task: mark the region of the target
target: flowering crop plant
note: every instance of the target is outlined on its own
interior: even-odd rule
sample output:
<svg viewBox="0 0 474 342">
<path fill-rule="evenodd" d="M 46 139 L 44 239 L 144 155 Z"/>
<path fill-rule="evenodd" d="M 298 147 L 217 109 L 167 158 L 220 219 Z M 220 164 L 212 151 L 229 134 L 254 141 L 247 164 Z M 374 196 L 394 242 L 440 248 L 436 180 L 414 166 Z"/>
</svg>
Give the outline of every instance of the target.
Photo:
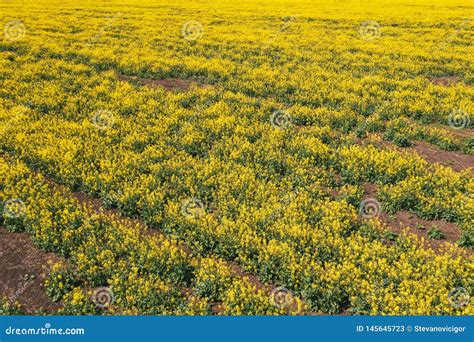
<svg viewBox="0 0 474 342">
<path fill-rule="evenodd" d="M 474 315 L 474 87 L 473 66 L 474 6 L 462 1 L 394 0 L 255 0 L 246 2 L 174 0 L 61 0 L 0 0 L 0 251 L 3 264 L 0 281 L 0 315 L 110 315 Z"/>
</svg>

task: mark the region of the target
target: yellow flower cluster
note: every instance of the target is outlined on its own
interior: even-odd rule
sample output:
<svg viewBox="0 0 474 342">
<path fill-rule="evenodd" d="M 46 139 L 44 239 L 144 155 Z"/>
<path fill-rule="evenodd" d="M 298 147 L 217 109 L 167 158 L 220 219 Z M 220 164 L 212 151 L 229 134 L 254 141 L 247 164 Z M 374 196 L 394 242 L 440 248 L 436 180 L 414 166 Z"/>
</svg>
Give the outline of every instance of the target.
<svg viewBox="0 0 474 342">
<path fill-rule="evenodd" d="M 450 303 L 450 291 L 461 286 L 472 295 L 472 256 L 456 246 L 448 246 L 438 254 L 408 234 L 401 234 L 387 244 L 387 234 L 376 222 L 361 222 L 357 213 L 365 182 L 378 184 L 377 196 L 385 211 L 409 210 L 426 219 L 440 218 L 457 223 L 464 232 L 462 246 L 472 247 L 474 239 L 474 180 L 470 171 L 460 172 L 428 163 L 418 155 L 365 143 L 375 135 L 405 147 L 420 139 L 450 150 L 472 153 L 472 137 L 456 133 L 449 125 L 463 125 L 462 130 L 474 127 L 472 93 L 468 71 L 473 58 L 462 51 L 470 42 L 466 23 L 459 18 L 465 9 L 454 5 L 428 6 L 422 19 L 402 4 L 395 10 L 383 0 L 375 8 L 381 29 L 373 38 L 360 28 L 367 19 L 356 3 L 308 2 L 296 8 L 289 2 L 258 0 L 247 3 L 244 11 L 236 3 L 221 1 L 199 5 L 199 20 L 203 30 L 197 40 L 183 38 L 183 18 L 175 12 L 191 13 L 192 1 L 164 1 L 158 22 L 153 11 L 141 8 L 153 1 L 111 0 L 99 12 L 85 4 L 82 10 L 57 12 L 56 6 L 46 4 L 40 14 L 27 8 L 22 13 L 25 33 L 13 40 L 11 31 L 0 43 L 0 148 L 4 154 L 19 161 L 0 161 L 0 204 L 17 197 L 25 203 L 22 215 L 2 219 L 11 231 L 29 231 L 38 247 L 65 256 L 72 265 L 53 271 L 47 283 L 51 297 L 65 300 L 65 312 L 77 314 L 97 311 L 90 298 L 96 287 L 111 286 L 116 304 L 104 310 L 111 313 L 242 314 L 285 314 L 289 309 L 272 305 L 270 286 L 264 290 L 232 270 L 225 262 L 235 262 L 263 282 L 292 291 L 299 312 L 409 314 L 472 314 L 472 303 L 458 308 Z M 167 237 L 151 237 L 143 233 L 142 227 L 95 211 L 49 185 L 51 180 L 100 199 L 106 207 L 117 209 L 121 215 L 142 220 L 148 228 L 157 229 Z M 450 88 L 435 83 L 444 73 L 458 75 Z M 13 7 L 1 12 L 1 20 L 18 16 Z M 77 0 L 65 0 L 65 6 L 76 7 Z M 168 91 L 158 85 L 189 89 Z M 139 8 L 141 20 L 128 14 Z M 269 11 L 263 16 L 255 15 L 264 6 Z M 83 22 L 82 11 L 92 18 Z M 425 6 L 429 0 L 413 0 Z"/>
<path fill-rule="evenodd" d="M 107 285 L 110 289 L 109 295 L 112 306 L 107 306 L 107 313 L 118 314 L 209 314 L 213 303 L 220 303 L 224 307 L 238 305 L 240 299 L 226 298 L 227 290 L 238 283 L 250 288 L 250 281 L 246 278 L 241 279 L 236 272 L 222 261 L 209 258 L 199 259 L 188 255 L 176 241 L 156 236 L 148 236 L 139 225 L 133 225 L 131 221 L 123 222 L 112 216 L 94 212 L 86 206 L 82 205 L 67 191 L 55 188 L 42 176 L 31 171 L 21 162 L 4 160 L 3 156 L 0 160 L 1 180 L 4 185 L 0 190 L 0 205 L 12 198 L 21 200 L 25 207 L 17 217 L 6 216 L 2 218 L 6 227 L 30 232 L 37 246 L 47 251 L 53 251 L 68 258 L 69 264 L 56 263 L 52 265 L 51 272 L 45 282 L 47 294 L 55 301 L 63 299 L 64 307 L 60 312 L 66 314 L 88 314 L 102 312 L 94 301 L 94 288 Z M 246 303 L 259 310 L 273 310 L 261 298 L 270 298 L 269 291 L 259 291 L 252 289 L 247 294 Z M 183 289 L 191 285 L 192 293 L 187 295 Z M 13 310 L 5 305 L 5 312 Z"/>
<path fill-rule="evenodd" d="M 450 305 L 448 296 L 451 288 L 461 285 L 468 288 L 472 273 L 470 257 L 453 245 L 438 255 L 408 235 L 401 235 L 395 245 L 387 245 L 373 236 L 376 232 L 376 226 L 369 237 L 363 231 L 357 232 L 355 212 L 348 203 L 327 200 L 319 204 L 319 220 L 312 226 L 304 226 L 292 215 L 299 207 L 282 208 L 274 219 L 276 223 L 269 227 L 263 222 L 258 230 L 246 229 L 241 233 L 229 220 L 221 229 L 209 213 L 203 220 L 185 218 L 181 213 L 168 213 L 177 225 L 184 227 L 183 237 L 207 239 L 194 244 L 203 250 L 210 241 L 221 245 L 214 250 L 219 256 L 234 250 L 237 258 L 245 267 L 265 281 L 284 284 L 303 297 L 308 309 L 336 314 L 348 306 L 353 313 L 413 314 L 471 312 L 472 305 L 457 309 Z M 144 236 L 139 227 L 122 223 L 104 214 L 95 214 L 80 205 L 71 197 L 49 187 L 41 176 L 33 173 L 22 163 L 14 162 L 10 164 L 2 160 L 1 167 L 5 186 L 0 193 L 2 201 L 12 197 L 24 199 L 27 209 L 22 219 L 23 226 L 33 234 L 36 243 L 44 249 L 55 251 L 70 258 L 76 279 L 59 269 L 54 269 L 51 283 L 59 289 L 48 293 L 58 293 L 66 299 L 66 312 L 77 313 L 94 308 L 90 302 L 82 303 L 89 296 L 81 297 L 74 286 L 79 281 L 85 290 L 109 284 L 118 298 L 112 312 L 141 313 L 171 313 L 208 312 L 212 303 L 222 303 L 225 313 L 239 314 L 264 313 L 286 313 L 285 308 L 272 306 L 269 291 L 259 290 L 246 278 L 239 278 L 225 263 L 209 258 L 191 259 L 175 242 L 156 237 Z M 194 294 L 188 298 L 178 289 L 189 285 L 193 287 Z M 250 219 L 250 212 L 242 218 L 243 222 Z M 300 198 L 303 208 L 309 204 Z M 193 307 L 186 309 L 186 303 L 192 303 Z M 8 228 L 10 223 L 6 217 L 5 223 Z"/>
</svg>

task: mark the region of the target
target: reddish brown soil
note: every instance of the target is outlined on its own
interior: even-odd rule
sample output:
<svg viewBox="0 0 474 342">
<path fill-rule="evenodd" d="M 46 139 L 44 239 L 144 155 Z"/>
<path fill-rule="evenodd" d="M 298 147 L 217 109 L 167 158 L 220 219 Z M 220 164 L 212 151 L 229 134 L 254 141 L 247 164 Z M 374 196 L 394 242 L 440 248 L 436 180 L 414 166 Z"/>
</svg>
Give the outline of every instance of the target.
<svg viewBox="0 0 474 342">
<path fill-rule="evenodd" d="M 452 137 L 453 138 L 457 138 L 463 140 L 466 138 L 474 138 L 474 129 L 472 128 L 467 128 L 457 129 L 453 128 L 448 125 L 444 125 L 439 123 L 428 124 L 429 127 L 437 129 L 440 129 L 446 132 L 447 135 Z"/>
<path fill-rule="evenodd" d="M 192 288 L 182 288 L 180 291 L 182 295 L 186 297 L 190 297 L 190 296 L 194 295 L 194 292 Z"/>
<path fill-rule="evenodd" d="M 443 77 L 430 77 L 429 80 L 432 83 L 438 85 L 449 86 L 454 85 L 460 82 L 460 78 L 456 76 L 447 76 Z"/>
<path fill-rule="evenodd" d="M 168 91 L 185 91 L 189 89 L 192 84 L 197 83 L 191 80 L 174 78 L 158 79 L 142 78 L 135 76 L 118 75 L 118 79 L 122 81 L 126 81 L 128 82 L 135 83 L 141 86 L 145 86 L 149 88 L 154 89 L 158 87 L 161 87 Z"/>
<path fill-rule="evenodd" d="M 463 153 L 452 151 L 445 151 L 435 147 L 429 143 L 423 142 L 416 142 L 412 148 L 421 156 L 427 161 L 433 163 L 438 163 L 442 165 L 450 167 L 456 171 L 460 171 L 465 170 L 470 168 L 471 172 L 474 167 L 474 156 L 462 154 Z"/>
<path fill-rule="evenodd" d="M 378 191 L 378 187 L 376 184 L 372 183 L 365 183 L 363 184 L 364 190 L 364 194 L 366 197 L 367 198 L 376 198 L 377 193 Z"/>
<path fill-rule="evenodd" d="M 256 276 L 250 274 L 243 270 L 243 269 L 237 262 L 233 261 L 228 261 L 230 262 L 226 262 L 227 266 L 231 269 L 239 276 L 243 278 L 247 278 L 250 282 L 252 284 L 258 289 L 261 289 L 269 291 L 277 287 L 274 285 L 266 285 L 261 282 Z"/>
<path fill-rule="evenodd" d="M 225 308 L 222 303 L 216 303 L 211 306 L 211 309 L 212 315 L 218 315 L 223 312 Z"/>
<path fill-rule="evenodd" d="M 425 220 L 418 218 L 416 214 L 404 210 L 397 212 L 393 215 L 390 215 L 386 213 L 381 213 L 377 218 L 387 227 L 399 235 L 407 227 L 409 232 L 415 235 L 419 238 L 424 238 L 429 246 L 436 252 L 440 252 L 442 247 L 446 242 L 456 244 L 462 234 L 462 230 L 455 224 L 441 220 Z M 364 198 L 376 198 L 376 196 L 378 189 L 377 185 L 372 183 L 364 183 Z M 429 239 L 427 232 L 431 227 L 436 227 L 444 234 L 445 238 L 441 240 L 437 240 Z M 469 254 L 472 251 L 465 249 Z"/>
<path fill-rule="evenodd" d="M 440 220 L 424 220 L 419 218 L 414 214 L 407 211 L 399 211 L 392 216 L 382 213 L 378 218 L 388 227 L 397 234 L 401 233 L 406 227 L 409 232 L 415 235 L 419 238 L 423 238 L 432 249 L 436 252 L 440 252 L 444 244 L 449 243 L 456 244 L 456 241 L 462 236 L 462 230 L 453 223 Z M 429 239 L 427 232 L 431 227 L 436 227 L 444 234 L 445 238 L 440 240 Z M 466 252 L 472 253 L 470 250 L 466 249 Z"/>
<path fill-rule="evenodd" d="M 39 310 L 43 310 L 48 313 L 53 313 L 60 308 L 60 304 L 52 302 L 47 296 L 42 283 L 50 270 L 51 263 L 60 261 L 60 258 L 52 253 L 46 253 L 39 250 L 34 246 L 28 233 L 15 233 L 9 232 L 5 227 L 0 227 L 0 254 L 2 261 L 0 264 L 0 297 L 6 297 L 10 302 L 19 302 L 24 312 L 28 314 L 33 314 Z"/>
<path fill-rule="evenodd" d="M 474 129 L 470 128 L 466 128 L 460 129 L 457 130 L 452 128 L 448 128 L 449 132 L 453 135 L 462 138 L 474 138 Z"/>
<path fill-rule="evenodd" d="M 405 148 L 399 147 L 388 141 L 380 141 L 378 145 L 399 151 L 411 151 L 417 154 L 430 163 L 437 163 L 449 167 L 458 172 L 469 169 L 474 172 L 474 156 L 464 154 L 460 152 L 452 151 L 444 151 L 429 143 L 419 141 L 414 143 L 413 147 Z M 362 141 L 357 143 L 363 143 Z"/>
</svg>

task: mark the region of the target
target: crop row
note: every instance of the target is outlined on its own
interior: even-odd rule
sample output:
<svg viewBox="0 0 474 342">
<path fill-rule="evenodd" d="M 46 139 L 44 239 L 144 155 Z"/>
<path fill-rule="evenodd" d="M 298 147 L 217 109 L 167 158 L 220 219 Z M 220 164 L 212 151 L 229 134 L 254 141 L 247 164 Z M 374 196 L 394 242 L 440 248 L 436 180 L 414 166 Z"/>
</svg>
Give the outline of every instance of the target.
<svg viewBox="0 0 474 342">
<path fill-rule="evenodd" d="M 452 133 L 447 124 L 463 129 L 474 127 L 469 53 L 463 53 L 470 40 L 469 22 L 460 20 L 463 8 L 425 6 L 426 15 L 402 14 L 389 5 L 376 7 L 381 29 L 379 39 L 367 41 L 356 32 L 367 13 L 353 9 L 350 15 L 329 4 L 304 3 L 296 9 L 285 3 L 267 7 L 265 16 L 254 16 L 266 0 L 246 4 L 247 12 L 232 3 L 220 4 L 217 12 L 206 4 L 199 4 L 199 18 L 191 18 L 190 2 L 160 6 L 160 21 L 153 12 L 132 4 L 62 11 L 47 19 L 45 14 L 56 10 L 46 3 L 41 14 L 28 7 L 22 12 L 27 28 L 24 39 L 0 41 L 0 148 L 29 167 L 71 188 L 100 198 L 106 206 L 118 209 L 122 215 L 143 220 L 148 227 L 162 231 L 170 240 L 184 242 L 199 259 L 235 261 L 263 281 L 285 287 L 303 299 L 308 310 L 325 313 L 440 314 L 472 314 L 472 304 L 457 309 L 450 301 L 450 292 L 461 286 L 472 295 L 472 255 L 448 243 L 436 254 L 409 234 L 394 235 L 375 220 L 361 221 L 358 214 L 364 183 L 376 183 L 383 211 L 409 210 L 426 219 L 442 219 L 456 223 L 463 231 L 462 246 L 474 247 L 474 179 L 469 171 L 460 172 L 428 163 L 417 155 L 354 142 L 375 132 L 402 147 L 422 139 L 446 149 L 472 153 L 472 137 Z M 214 273 L 200 267 L 192 258 L 189 277 L 171 277 L 174 272 L 147 271 L 160 274 L 156 286 L 173 293 L 182 310 L 171 304 L 160 312 L 201 312 L 201 308 L 220 301 L 227 313 L 272 313 L 276 310 L 249 283 L 218 281 L 228 285 L 199 285 L 199 279 Z M 126 304 L 129 288 L 147 298 L 150 275 L 138 265 L 138 273 L 119 260 L 112 265 L 118 272 L 102 274 L 91 264 L 81 273 L 82 286 L 65 293 L 66 303 L 82 303 L 86 289 L 113 284 Z M 44 246 L 66 255 L 78 268 L 80 236 L 65 247 L 61 242 L 70 236 L 69 230 L 55 234 L 54 229 L 43 238 Z M 184 92 L 172 93 L 139 85 L 175 77 L 187 82 L 201 83 Z M 189 41 L 180 34 L 184 20 L 198 19 L 203 29 L 198 40 Z M 176 289 L 184 286 L 218 293 L 211 296 L 191 296 L 193 301 Z M 86 239 L 82 248 L 100 256 L 99 246 L 107 242 Z M 456 74 L 451 87 L 433 84 L 430 78 Z M 148 312 L 148 303 L 122 306 L 124 312 Z M 147 246 L 134 260 L 159 253 Z M 13 190 L 17 186 L 15 179 L 4 183 Z M 101 231 L 101 224 L 93 224 L 89 231 Z M 14 7 L 8 8 L 0 16 L 6 19 Z M 114 275 L 128 275 L 121 284 Z M 43 217 L 38 209 L 30 218 Z M 86 210 L 84 221 L 95 215 Z M 53 217 L 61 222 L 62 214 Z"/>
<path fill-rule="evenodd" d="M 155 187 L 166 186 L 166 197 L 176 202 L 187 196 L 196 196 L 212 205 L 218 200 L 208 180 L 194 181 L 219 173 L 224 180 L 232 172 L 241 177 L 248 175 L 248 185 L 243 186 L 242 191 L 252 197 L 255 192 L 252 188 L 255 183 L 274 183 L 279 197 L 292 189 L 317 184 L 324 186 L 338 186 L 333 179 L 336 174 L 342 175 L 342 185 L 360 185 L 363 181 L 382 185 L 380 193 L 385 208 L 390 211 L 405 209 L 418 213 L 422 218 L 435 219 L 440 218 L 458 223 L 464 230 L 468 241 L 472 241 L 473 221 L 473 178 L 469 170 L 459 173 L 438 165 L 430 165 L 417 155 L 368 146 L 355 146 L 351 139 L 337 132 L 326 122 L 307 130 L 276 128 L 270 124 L 272 113 L 277 108 L 271 100 L 260 102 L 240 94 L 222 93 L 215 89 L 195 89 L 185 94 L 171 94 L 160 90 L 138 89 L 115 80 L 110 73 L 107 78 L 91 77 L 87 80 L 70 80 L 82 88 L 80 92 L 65 98 L 57 87 L 55 96 L 30 97 L 33 107 L 14 106 L 15 101 L 7 100 L 0 114 L 6 128 L 1 140 L 3 148 L 17 151 L 23 157 L 64 183 L 100 196 L 132 215 L 137 214 L 140 194 L 129 195 L 123 190 L 133 186 L 127 184 L 147 182 L 151 178 L 149 187 L 158 197 Z M 57 108 L 44 109 L 40 103 L 46 99 L 65 99 L 66 103 Z M 313 118 L 329 117 L 325 110 L 311 113 Z M 155 208 L 144 214 L 149 216 L 158 215 L 162 208 Z M 256 206 L 265 205 L 262 200 L 249 198 Z M 122 197 L 120 205 L 114 202 L 117 196 Z"/>
<path fill-rule="evenodd" d="M 36 246 L 42 250 L 54 252 L 66 258 L 68 264 L 56 264 L 46 282 L 46 291 L 54 301 L 63 300 L 62 314 L 89 314 L 94 313 L 119 314 L 209 314 L 213 303 L 219 302 L 222 306 L 221 314 L 274 314 L 286 312 L 273 304 L 268 290 L 256 288 L 248 278 L 239 276 L 223 262 L 209 258 L 198 258 L 186 253 L 176 241 L 146 234 L 141 226 L 130 221 L 124 222 L 103 213 L 97 213 L 84 204 L 80 204 L 69 192 L 54 187 L 42 176 L 30 171 L 22 162 L 0 160 L 1 177 L 0 202 L 4 208 L 3 223 L 12 232 L 25 231 L 30 233 Z M 106 296 L 107 301 L 101 305 L 101 296 Z M 184 292 L 187 287 L 191 293 Z"/>
<path fill-rule="evenodd" d="M 227 173 L 226 179 L 211 178 L 209 173 L 195 174 L 194 181 L 201 186 L 196 189 L 205 189 L 206 181 L 216 188 L 215 192 L 207 192 L 208 196 L 218 196 L 219 201 L 213 201 L 195 217 L 183 215 L 183 197 L 179 201 L 167 199 L 163 196 L 173 196 L 172 188 L 176 191 L 183 191 L 183 176 L 178 183 L 171 181 L 169 189 L 159 185 L 156 171 L 151 175 L 147 173 L 130 182 L 125 179 L 120 180 L 121 192 L 108 192 L 109 198 L 126 215 L 141 215 L 148 224 L 182 240 L 201 255 L 208 256 L 216 255 L 229 260 L 236 260 L 247 270 L 257 275 L 264 281 L 270 281 L 288 288 L 303 297 L 311 310 L 334 313 L 349 307 L 352 313 L 365 313 L 414 314 L 455 312 L 448 299 L 449 291 L 457 286 L 469 287 L 471 268 L 468 256 L 450 246 L 438 256 L 411 237 L 403 234 L 396 239 L 395 244 L 389 244 L 384 230 L 377 229 L 376 223 L 360 223 L 353 207 L 345 202 L 330 200 L 320 188 L 301 189 L 283 200 L 272 193 L 277 194 L 277 188 L 269 182 L 253 188 L 252 198 L 238 198 L 237 194 L 244 196 L 246 191 L 239 190 L 259 182 L 244 173 L 245 169 L 235 166 L 234 170 L 226 169 L 224 165 L 217 163 L 207 167 L 213 173 L 220 169 Z M 263 201 L 261 207 L 248 205 L 258 197 Z M 172 167 L 173 161 L 161 163 L 161 167 Z M 188 170 L 187 166 L 179 163 L 179 171 Z M 195 194 L 203 196 L 207 193 L 201 191 Z M 233 184 L 226 189 L 226 184 Z"/>
<path fill-rule="evenodd" d="M 93 11 L 86 24 L 67 12 L 59 14 L 64 20 L 48 22 L 48 30 L 36 20 L 29 21 L 26 37 L 16 42 L 0 41 L 0 53 L 5 56 L 0 63 L 0 72 L 7 81 L 1 97 L 22 97 L 28 93 L 25 103 L 30 101 L 44 110 L 67 110 L 65 94 L 74 93 L 87 83 L 87 78 L 114 70 L 117 74 L 161 79 L 172 77 L 200 80 L 212 84 L 217 84 L 224 91 L 244 94 L 261 101 L 271 97 L 277 102 L 295 108 L 295 124 L 320 124 L 321 120 L 330 121 L 332 127 L 361 135 L 372 130 L 383 132 L 385 137 L 403 146 L 415 139 L 426 139 L 446 149 L 460 149 L 472 154 L 472 139 L 457 138 L 444 129 L 430 129 L 424 126 L 429 123 L 437 123 L 447 127 L 453 113 L 461 113 L 462 128 L 474 128 L 472 100 L 472 78 L 469 74 L 471 59 L 462 49 L 470 43 L 469 20 L 448 20 L 436 12 L 436 23 L 423 23 L 429 30 L 422 40 L 415 28 L 419 18 L 415 17 L 390 18 L 391 13 L 382 13 L 387 20 L 387 34 L 380 37 L 381 41 L 366 42 L 355 34 L 360 23 L 357 11 L 351 19 L 343 17 L 333 8 L 328 8 L 333 20 L 312 20 L 306 16 L 279 16 L 286 11 L 280 8 L 266 18 L 252 18 L 250 26 L 245 13 L 225 12 L 240 32 L 237 38 L 223 27 L 210 25 L 213 19 L 209 8 L 203 8 L 202 26 L 205 33 L 198 42 L 185 41 L 180 33 L 183 18 L 167 11 L 160 14 L 165 18 L 158 27 L 136 22 L 137 18 L 147 18 L 148 13 L 141 13 L 139 8 L 126 7 L 127 16 L 114 5 L 114 10 L 107 14 Z M 455 75 L 457 83 L 449 87 L 433 84 L 428 79 L 446 75 Z M 457 32 L 455 39 L 446 40 L 446 33 Z M 312 114 L 315 110 L 326 113 L 321 119 Z M 59 34 L 58 39 L 48 39 L 52 32 Z M 68 21 L 75 29 L 63 26 Z M 416 48 L 410 43 L 414 38 L 417 42 Z M 34 15 L 26 11 L 24 16 Z M 268 40 L 275 35 L 275 41 Z"/>
</svg>

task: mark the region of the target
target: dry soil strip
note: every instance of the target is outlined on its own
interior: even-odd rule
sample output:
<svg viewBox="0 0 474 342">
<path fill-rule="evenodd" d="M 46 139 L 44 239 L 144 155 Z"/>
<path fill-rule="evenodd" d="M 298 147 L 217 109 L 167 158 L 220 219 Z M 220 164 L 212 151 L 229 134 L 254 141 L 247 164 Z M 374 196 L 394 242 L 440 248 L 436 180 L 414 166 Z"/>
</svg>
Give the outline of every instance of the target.
<svg viewBox="0 0 474 342">
<path fill-rule="evenodd" d="M 117 76 L 118 80 L 127 82 L 141 86 L 144 86 L 153 89 L 160 87 L 164 88 L 167 91 L 186 91 L 190 89 L 191 85 L 197 83 L 188 79 L 171 78 L 159 79 L 143 78 L 136 76 L 130 76 L 119 74 Z"/>
<path fill-rule="evenodd" d="M 392 215 L 383 212 L 377 217 L 383 224 L 399 235 L 403 230 L 408 229 L 409 233 L 416 235 L 419 239 L 423 238 L 427 243 L 427 245 L 437 253 L 441 253 L 445 244 L 449 243 L 453 244 L 472 255 L 474 253 L 470 250 L 462 247 L 456 244 L 462 234 L 462 230 L 454 223 L 441 220 L 425 220 L 417 217 L 417 215 L 408 211 L 405 210 L 399 211 Z M 378 189 L 377 185 L 372 183 L 364 183 L 364 199 L 371 198 L 376 198 L 376 196 Z M 440 240 L 429 239 L 427 232 L 432 227 L 438 228 L 444 235 L 446 239 Z"/>
<path fill-rule="evenodd" d="M 42 283 L 50 272 L 53 263 L 62 261 L 61 258 L 53 253 L 46 253 L 36 248 L 29 233 L 14 233 L 9 231 L 4 227 L 0 225 L 0 256 L 1 260 L 0 267 L 0 296 L 5 297 L 11 303 L 18 302 L 26 314 L 34 314 L 40 311 L 47 313 L 54 313 L 61 307 L 61 303 L 54 303 L 46 294 Z"/>
<path fill-rule="evenodd" d="M 466 170 L 471 168 L 471 173 L 474 169 L 474 156 L 464 154 L 459 152 L 451 151 L 445 151 L 435 147 L 434 145 L 424 142 L 415 142 L 413 146 L 409 149 L 413 150 L 427 161 L 431 163 L 438 163 L 445 166 L 449 167 L 458 172 Z"/>
<path fill-rule="evenodd" d="M 474 175 L 474 156 L 461 153 L 461 152 L 441 150 L 436 146 L 426 142 L 418 141 L 414 142 L 413 146 L 404 148 L 397 146 L 392 142 L 384 140 L 381 138 L 377 145 L 393 150 L 401 152 L 406 151 L 410 151 L 418 155 L 428 162 L 433 164 L 437 163 L 444 166 L 452 168 L 455 171 L 460 172 L 466 170 L 470 170 Z M 358 142 L 358 144 L 364 144 L 364 139 Z"/>
</svg>

